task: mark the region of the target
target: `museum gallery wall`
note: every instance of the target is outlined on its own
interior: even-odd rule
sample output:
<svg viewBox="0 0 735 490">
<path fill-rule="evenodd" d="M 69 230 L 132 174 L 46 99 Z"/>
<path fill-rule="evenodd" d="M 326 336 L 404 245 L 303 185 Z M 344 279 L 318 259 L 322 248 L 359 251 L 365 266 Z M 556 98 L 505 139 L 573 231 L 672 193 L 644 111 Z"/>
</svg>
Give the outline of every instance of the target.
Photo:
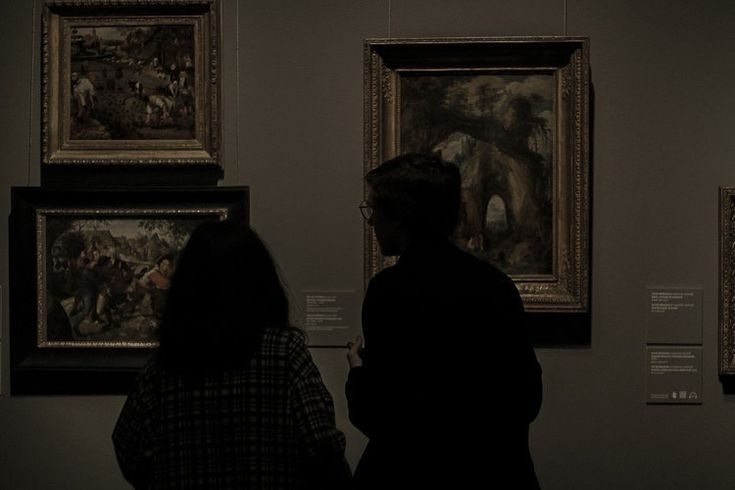
<svg viewBox="0 0 735 490">
<path fill-rule="evenodd" d="M 42 93 L 41 188 L 13 188 L 11 208 L 11 393 L 123 393 L 156 344 L 156 331 L 167 286 L 179 252 L 197 223 L 212 219 L 248 219 L 249 188 L 216 186 L 221 175 L 221 84 L 219 79 L 220 7 L 218 0 L 130 2 L 124 0 L 75 2 L 46 0 L 42 17 Z M 462 176 L 462 216 L 454 241 L 461 247 L 503 269 L 515 280 L 529 312 L 589 313 L 589 47 L 586 38 L 482 38 L 372 39 L 364 42 L 365 171 L 402 152 L 431 152 L 458 166 Z M 379 255 L 371 228 L 365 226 L 365 281 L 392 261 Z"/>
</svg>

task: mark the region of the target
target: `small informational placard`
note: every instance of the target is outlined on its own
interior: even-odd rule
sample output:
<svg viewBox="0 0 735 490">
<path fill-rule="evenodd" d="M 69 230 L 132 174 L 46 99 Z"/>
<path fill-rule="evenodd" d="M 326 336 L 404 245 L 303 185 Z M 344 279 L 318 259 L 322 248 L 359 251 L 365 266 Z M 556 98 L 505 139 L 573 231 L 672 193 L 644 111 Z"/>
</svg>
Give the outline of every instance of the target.
<svg viewBox="0 0 735 490">
<path fill-rule="evenodd" d="M 309 344 L 313 346 L 345 346 L 348 341 L 352 341 L 360 332 L 360 311 L 361 299 L 354 290 L 315 290 L 304 290 L 304 315 L 303 326 L 309 337 Z"/>
<path fill-rule="evenodd" d="M 664 403 L 669 404 L 702 404 L 702 346 L 647 346 L 647 388 L 646 401 L 650 404 Z"/>
<path fill-rule="evenodd" d="M 702 290 L 698 288 L 648 288 L 647 343 L 652 344 L 702 344 Z"/>
</svg>

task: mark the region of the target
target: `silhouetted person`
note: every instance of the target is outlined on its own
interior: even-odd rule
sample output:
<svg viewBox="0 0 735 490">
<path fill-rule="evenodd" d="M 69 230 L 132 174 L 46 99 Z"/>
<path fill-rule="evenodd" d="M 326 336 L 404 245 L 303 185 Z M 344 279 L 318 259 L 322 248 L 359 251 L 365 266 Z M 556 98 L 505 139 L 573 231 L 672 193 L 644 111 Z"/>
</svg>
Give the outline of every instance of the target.
<svg viewBox="0 0 735 490">
<path fill-rule="evenodd" d="M 352 476 L 344 458 L 345 437 L 335 426 L 333 402 L 306 347 L 303 333 L 289 325 L 289 304 L 270 253 L 255 233 L 244 225 L 226 221 L 204 223 L 195 230 L 183 251 L 173 276 L 160 333 L 160 347 L 134 384 L 112 435 L 121 472 L 136 488 L 221 489 L 344 489 Z"/>
<path fill-rule="evenodd" d="M 539 411 L 542 391 L 541 370 L 525 330 L 523 305 L 513 281 L 500 271 L 455 247 L 448 239 L 456 225 L 460 200 L 460 177 L 457 167 L 432 156 L 409 154 L 388 161 L 367 174 L 368 197 L 360 209 L 374 229 L 383 256 L 401 256 L 395 265 L 382 270 L 371 280 L 363 302 L 363 331 L 366 349 L 363 357 L 360 336 L 347 352 L 351 368 L 346 387 L 350 420 L 370 439 L 355 472 L 355 484 L 360 488 L 528 489 L 538 487 L 528 444 L 528 427 Z"/>
</svg>

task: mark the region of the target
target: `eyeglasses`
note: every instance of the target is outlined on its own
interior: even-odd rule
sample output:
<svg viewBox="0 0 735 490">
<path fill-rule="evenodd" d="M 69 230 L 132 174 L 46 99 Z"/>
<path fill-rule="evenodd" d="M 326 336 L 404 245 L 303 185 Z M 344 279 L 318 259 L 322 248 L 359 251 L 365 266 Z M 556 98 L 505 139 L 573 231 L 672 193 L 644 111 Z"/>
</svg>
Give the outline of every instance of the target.
<svg viewBox="0 0 735 490">
<path fill-rule="evenodd" d="M 374 213 L 374 209 L 372 205 L 370 204 L 365 200 L 363 200 L 358 207 L 359 208 L 362 215 L 365 220 L 370 221 L 372 218 Z"/>
</svg>

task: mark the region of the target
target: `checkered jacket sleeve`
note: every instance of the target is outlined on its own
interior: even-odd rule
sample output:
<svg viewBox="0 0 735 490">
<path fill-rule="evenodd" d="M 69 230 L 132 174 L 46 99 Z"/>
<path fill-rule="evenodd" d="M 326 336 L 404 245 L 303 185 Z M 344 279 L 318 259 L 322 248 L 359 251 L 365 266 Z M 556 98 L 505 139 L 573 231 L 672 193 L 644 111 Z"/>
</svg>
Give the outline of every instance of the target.
<svg viewBox="0 0 735 490">
<path fill-rule="evenodd" d="M 322 380 L 319 372 L 303 340 L 292 338 L 289 347 L 289 365 L 294 369 L 289 388 L 289 396 L 299 448 L 306 479 L 310 488 L 328 489 L 333 488 L 345 488 L 350 478 L 350 471 L 344 458 L 345 436 L 336 428 L 333 401 Z"/>
</svg>

